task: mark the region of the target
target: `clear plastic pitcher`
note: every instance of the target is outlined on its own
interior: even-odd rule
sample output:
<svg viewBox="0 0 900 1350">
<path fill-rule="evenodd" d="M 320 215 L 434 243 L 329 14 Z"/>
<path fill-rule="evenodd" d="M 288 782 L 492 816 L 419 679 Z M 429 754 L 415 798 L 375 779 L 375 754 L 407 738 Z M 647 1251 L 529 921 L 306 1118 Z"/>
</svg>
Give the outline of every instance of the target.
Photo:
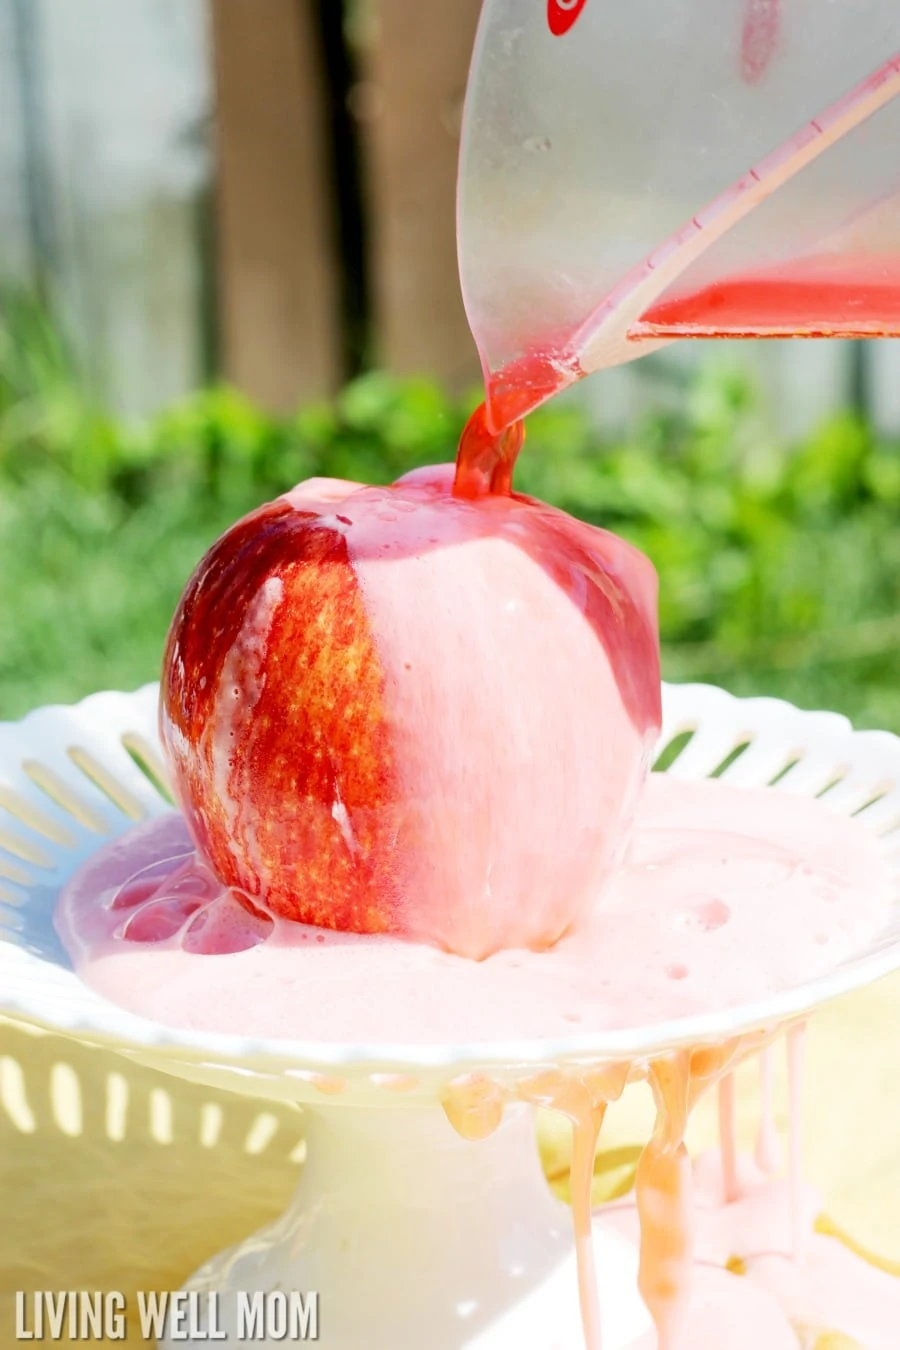
<svg viewBox="0 0 900 1350">
<path fill-rule="evenodd" d="M 900 2 L 896 0 L 485 0 L 476 44 L 464 120 L 458 203 L 461 278 L 469 319 L 484 364 L 492 423 L 498 430 L 582 374 L 626 361 L 676 337 L 900 335 Z"/>
</svg>

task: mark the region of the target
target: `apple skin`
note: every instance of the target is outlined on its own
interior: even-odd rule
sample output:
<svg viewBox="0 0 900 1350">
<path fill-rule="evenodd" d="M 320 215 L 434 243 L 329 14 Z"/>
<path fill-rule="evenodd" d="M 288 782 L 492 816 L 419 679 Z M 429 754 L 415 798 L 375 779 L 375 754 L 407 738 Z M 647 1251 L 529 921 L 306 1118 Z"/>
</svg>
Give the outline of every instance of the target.
<svg viewBox="0 0 900 1350">
<path fill-rule="evenodd" d="M 281 917 L 345 932 L 397 934 L 479 960 L 503 948 L 550 946 L 596 903 L 624 851 L 661 722 L 655 572 L 647 559 L 620 539 L 519 494 L 467 500 L 452 496 L 453 465 L 416 471 L 387 489 L 313 479 L 239 521 L 207 552 L 187 586 L 169 633 L 163 664 L 160 731 L 179 800 L 196 843 L 219 878 Z"/>
</svg>

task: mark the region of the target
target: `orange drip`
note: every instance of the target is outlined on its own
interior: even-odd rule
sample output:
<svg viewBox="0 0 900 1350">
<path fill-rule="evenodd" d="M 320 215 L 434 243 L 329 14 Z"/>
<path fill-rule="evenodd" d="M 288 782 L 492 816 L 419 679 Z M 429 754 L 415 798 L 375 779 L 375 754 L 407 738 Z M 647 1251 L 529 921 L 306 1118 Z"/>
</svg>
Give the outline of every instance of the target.
<svg viewBox="0 0 900 1350">
<path fill-rule="evenodd" d="M 586 1350 L 601 1350 L 601 1322 L 593 1241 L 592 1182 L 598 1138 L 609 1104 L 619 1099 L 628 1081 L 649 1080 L 658 1112 L 653 1133 L 638 1162 L 635 1184 L 640 1230 L 639 1291 L 656 1326 L 658 1350 L 679 1350 L 690 1304 L 695 1226 L 692 1207 L 692 1166 L 683 1140 L 691 1110 L 704 1091 L 729 1077 L 736 1064 L 768 1043 L 774 1033 L 754 1033 L 716 1045 L 675 1052 L 650 1062 L 626 1061 L 569 1071 L 552 1070 L 520 1079 L 507 1089 L 480 1074 L 463 1075 L 448 1086 L 441 1099 L 450 1124 L 466 1139 L 484 1138 L 499 1126 L 506 1101 L 517 1101 L 555 1111 L 566 1117 L 572 1124 L 571 1197 L 580 1304 Z"/>
<path fill-rule="evenodd" d="M 586 1350 L 601 1350 L 601 1324 L 593 1240 L 591 1199 L 594 1163 L 600 1131 L 609 1101 L 622 1091 L 628 1072 L 606 1082 L 595 1082 L 593 1093 L 584 1080 L 554 1070 L 519 1084 L 519 1096 L 530 1103 L 553 1109 L 566 1117 L 572 1124 L 572 1152 L 570 1168 L 571 1196 L 581 1314 Z"/>
<path fill-rule="evenodd" d="M 723 1197 L 726 1204 L 733 1203 L 739 1196 L 737 1173 L 736 1125 L 735 1116 L 735 1089 L 734 1074 L 728 1073 L 719 1082 L 718 1091 L 720 1147 L 723 1181 Z"/>
<path fill-rule="evenodd" d="M 692 1188 L 691 1164 L 683 1140 L 688 1118 L 690 1077 L 690 1053 L 681 1051 L 650 1065 L 650 1081 L 657 1107 L 657 1119 L 654 1132 L 641 1157 L 636 1176 L 636 1199 L 641 1228 L 640 1259 L 638 1277 L 639 1290 L 656 1326 L 659 1350 L 674 1350 L 687 1315 L 693 1255 Z"/>
</svg>

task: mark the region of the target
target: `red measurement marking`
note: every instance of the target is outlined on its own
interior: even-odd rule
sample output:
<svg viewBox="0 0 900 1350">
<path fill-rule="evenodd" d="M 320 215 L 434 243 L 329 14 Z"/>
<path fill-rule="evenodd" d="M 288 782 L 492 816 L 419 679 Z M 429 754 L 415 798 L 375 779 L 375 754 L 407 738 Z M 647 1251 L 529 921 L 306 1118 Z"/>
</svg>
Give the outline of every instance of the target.
<svg viewBox="0 0 900 1350">
<path fill-rule="evenodd" d="M 558 37 L 567 33 L 577 21 L 585 6 L 587 0 L 548 0 L 547 13 L 548 25 L 552 34 Z"/>
<path fill-rule="evenodd" d="M 752 84 L 760 80 L 769 66 L 777 45 L 780 25 L 780 0 L 749 0 L 743 28 L 741 51 L 741 72 L 745 82 Z"/>
</svg>

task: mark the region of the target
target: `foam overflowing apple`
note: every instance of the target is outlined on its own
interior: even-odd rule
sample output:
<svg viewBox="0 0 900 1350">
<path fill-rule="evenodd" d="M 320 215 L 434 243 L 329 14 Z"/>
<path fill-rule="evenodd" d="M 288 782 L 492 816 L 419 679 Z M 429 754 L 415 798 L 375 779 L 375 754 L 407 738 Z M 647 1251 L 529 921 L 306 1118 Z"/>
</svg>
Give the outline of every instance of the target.
<svg viewBox="0 0 900 1350">
<path fill-rule="evenodd" d="M 508 489 L 516 445 L 491 451 L 471 437 L 468 463 L 419 471 L 384 489 L 322 479 L 309 481 L 238 522 L 208 551 L 189 583 L 171 627 L 164 658 L 160 729 L 178 795 L 196 843 L 220 879 L 283 918 L 348 932 L 397 934 L 479 959 L 501 948 L 549 946 L 596 900 L 622 854 L 660 720 L 655 573 L 647 559 L 618 538 Z"/>
</svg>

